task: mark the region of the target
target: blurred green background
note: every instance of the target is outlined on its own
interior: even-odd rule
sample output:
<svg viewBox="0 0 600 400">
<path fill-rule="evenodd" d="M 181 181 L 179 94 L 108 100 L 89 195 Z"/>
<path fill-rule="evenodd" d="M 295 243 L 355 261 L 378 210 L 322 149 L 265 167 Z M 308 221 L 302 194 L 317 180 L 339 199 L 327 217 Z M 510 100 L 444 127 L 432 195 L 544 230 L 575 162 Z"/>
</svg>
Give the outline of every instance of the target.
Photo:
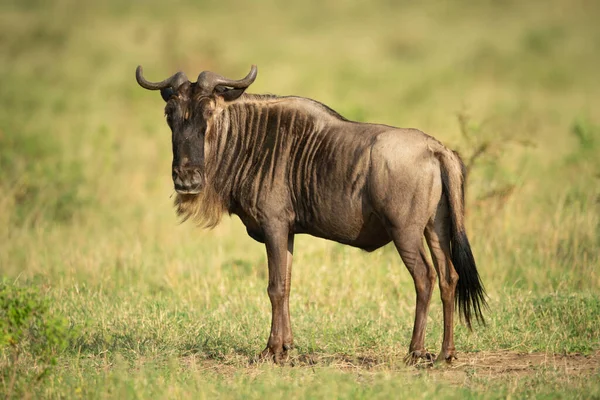
<svg viewBox="0 0 600 400">
<path fill-rule="evenodd" d="M 179 224 L 172 209 L 171 144 L 160 95 L 141 89 L 133 79 L 136 65 L 144 65 L 146 78 L 157 81 L 183 69 L 192 80 L 205 69 L 233 78 L 244 77 L 253 63 L 260 71 L 249 92 L 307 96 L 325 103 L 349 119 L 422 129 L 461 153 L 470 169 L 467 191 L 467 226 L 479 268 L 490 297 L 489 326 L 469 335 L 462 325 L 456 328 L 458 352 L 510 350 L 592 354 L 600 349 L 600 42 L 600 2 L 584 0 L 514 1 L 303 1 L 74 1 L 0 0 L 0 273 L 10 287 L 32 287 L 51 302 L 48 315 L 65 317 L 71 330 L 68 347 L 54 351 L 58 363 L 42 380 L 36 355 L 23 346 L 15 362 L 9 346 L 2 350 L 2 386 L 9 395 L 76 396 L 200 397 L 210 392 L 229 396 L 289 392 L 308 397 L 328 397 L 330 382 L 340 382 L 333 396 L 373 395 L 376 386 L 389 395 L 397 388 L 386 377 L 362 381 L 322 361 L 322 378 L 307 378 L 304 372 L 266 372 L 264 381 L 255 381 L 247 361 L 266 344 L 269 316 L 264 248 L 247 237 L 238 218 L 227 219 L 211 232 Z M 299 355 L 320 354 L 325 360 L 340 354 L 357 357 L 369 354 L 381 362 L 386 376 L 413 384 L 416 396 L 445 386 L 443 382 L 417 381 L 398 365 L 409 343 L 415 295 L 410 277 L 392 247 L 370 254 L 309 237 L 297 238 L 292 300 L 292 321 Z M 483 387 L 497 384 L 500 398 L 513 390 L 504 380 L 474 380 L 448 394 L 480 393 Z M 561 390 L 565 383 L 550 373 L 525 386 L 533 395 Z M 429 321 L 429 347 L 438 349 L 441 338 L 441 313 L 436 293 Z M 232 370 L 190 374 L 214 361 Z M 591 393 L 586 378 L 575 382 L 580 394 Z M 238 389 L 230 393 L 216 383 L 213 374 Z M 306 389 L 292 390 L 303 379 L 308 379 Z"/>
</svg>

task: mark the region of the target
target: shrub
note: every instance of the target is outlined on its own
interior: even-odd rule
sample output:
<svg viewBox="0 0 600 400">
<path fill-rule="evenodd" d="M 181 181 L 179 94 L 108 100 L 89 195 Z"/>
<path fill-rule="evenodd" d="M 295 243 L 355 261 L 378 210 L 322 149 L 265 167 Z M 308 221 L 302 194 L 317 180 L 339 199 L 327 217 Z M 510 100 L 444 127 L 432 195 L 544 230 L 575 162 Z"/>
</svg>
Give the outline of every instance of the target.
<svg viewBox="0 0 600 400">
<path fill-rule="evenodd" d="M 69 338 L 72 333 L 65 318 L 51 314 L 49 300 L 35 287 L 23 287 L 12 284 L 5 279 L 0 282 L 0 373 L 5 391 L 9 395 L 13 394 L 17 377 L 25 379 L 33 372 L 37 381 L 42 379 L 56 363 L 56 356 L 65 349 L 69 342 Z M 31 365 L 38 368 L 30 369 Z"/>
</svg>

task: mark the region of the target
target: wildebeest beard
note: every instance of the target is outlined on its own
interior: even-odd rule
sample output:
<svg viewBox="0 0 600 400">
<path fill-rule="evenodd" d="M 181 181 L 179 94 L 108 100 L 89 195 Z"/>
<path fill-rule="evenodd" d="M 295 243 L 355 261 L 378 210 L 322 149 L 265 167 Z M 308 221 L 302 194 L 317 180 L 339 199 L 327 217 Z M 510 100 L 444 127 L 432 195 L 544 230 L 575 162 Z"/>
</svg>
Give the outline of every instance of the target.
<svg viewBox="0 0 600 400">
<path fill-rule="evenodd" d="M 208 228 L 212 228 L 219 224 L 222 216 L 225 211 L 225 207 L 221 197 L 210 183 L 207 183 L 199 194 L 177 194 L 174 204 L 176 208 L 177 215 L 181 217 L 183 222 L 190 220 L 202 227 Z"/>
</svg>

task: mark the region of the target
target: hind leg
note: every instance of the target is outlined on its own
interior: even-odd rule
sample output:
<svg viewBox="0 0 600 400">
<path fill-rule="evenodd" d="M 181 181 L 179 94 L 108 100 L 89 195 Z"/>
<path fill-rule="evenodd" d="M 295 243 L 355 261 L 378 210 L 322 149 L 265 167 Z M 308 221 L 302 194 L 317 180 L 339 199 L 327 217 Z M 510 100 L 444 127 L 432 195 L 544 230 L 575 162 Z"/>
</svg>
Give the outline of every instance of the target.
<svg viewBox="0 0 600 400">
<path fill-rule="evenodd" d="M 443 313 L 444 329 L 442 346 L 439 361 L 443 360 L 450 362 L 456 358 L 455 351 L 453 331 L 454 324 L 453 320 L 455 307 L 455 296 L 458 277 L 451 260 L 450 245 L 450 223 L 447 202 L 443 199 L 439 205 L 435 217 L 427 226 L 425 230 L 425 236 L 432 255 L 434 265 L 439 277 L 439 285 L 443 308 Z"/>
<path fill-rule="evenodd" d="M 408 364 L 414 364 L 423 359 L 432 363 L 435 359 L 435 355 L 427 352 L 424 345 L 427 316 L 435 280 L 436 274 L 434 269 L 426 258 L 422 237 L 423 231 L 418 229 L 414 229 L 402 232 L 398 229 L 392 229 L 391 234 L 396 247 L 403 261 L 413 278 L 416 292 L 416 303 L 415 318 L 412 336 L 408 354 L 405 360 Z"/>
</svg>

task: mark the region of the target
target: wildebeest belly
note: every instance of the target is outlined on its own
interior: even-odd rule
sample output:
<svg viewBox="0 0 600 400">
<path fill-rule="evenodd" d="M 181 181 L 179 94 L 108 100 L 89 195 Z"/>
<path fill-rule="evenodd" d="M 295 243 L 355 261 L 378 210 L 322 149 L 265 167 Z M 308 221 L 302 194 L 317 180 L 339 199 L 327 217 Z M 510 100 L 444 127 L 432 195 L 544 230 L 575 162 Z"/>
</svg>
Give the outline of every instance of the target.
<svg viewBox="0 0 600 400">
<path fill-rule="evenodd" d="M 346 208 L 326 216 L 320 215 L 319 218 L 314 218 L 309 222 L 297 223 L 294 229 L 295 233 L 303 233 L 330 240 L 362 249 L 368 251 L 373 251 L 389 243 L 391 239 L 380 219 L 375 214 L 371 213 L 364 215 L 359 211 L 352 212 L 353 210 Z"/>
<path fill-rule="evenodd" d="M 321 209 L 318 216 L 312 215 L 302 221 L 297 219 L 291 228 L 293 234 L 306 234 L 359 248 L 368 251 L 373 251 L 389 243 L 391 239 L 380 219 L 373 212 L 363 215 L 360 210 L 355 210 L 347 207 L 334 213 Z M 236 213 L 244 224 L 250 237 L 259 242 L 265 243 L 264 230 L 256 220 L 240 210 L 236 210 Z"/>
</svg>

